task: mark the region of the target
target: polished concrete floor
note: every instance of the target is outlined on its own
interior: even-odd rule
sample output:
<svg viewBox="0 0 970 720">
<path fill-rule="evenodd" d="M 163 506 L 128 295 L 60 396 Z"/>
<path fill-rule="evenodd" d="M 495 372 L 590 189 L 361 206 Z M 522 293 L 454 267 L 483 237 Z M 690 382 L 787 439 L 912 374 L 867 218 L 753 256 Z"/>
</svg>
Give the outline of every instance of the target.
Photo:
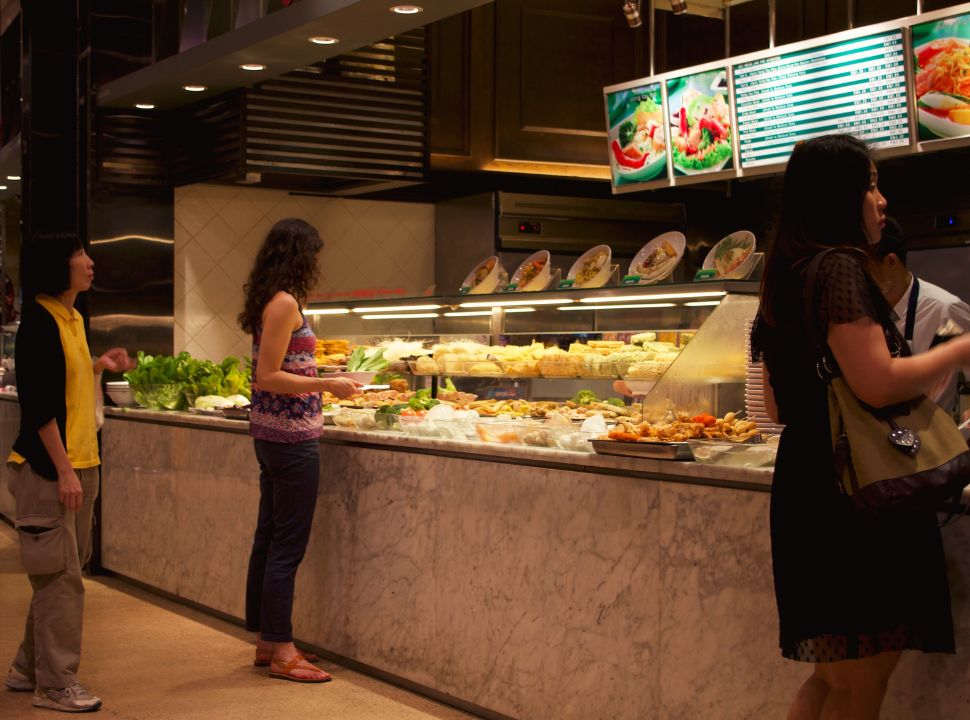
<svg viewBox="0 0 970 720">
<path fill-rule="evenodd" d="M 87 578 L 82 660 L 79 680 L 105 701 L 99 716 L 129 720 L 203 719 L 208 720 L 295 719 L 362 720 L 468 720 L 471 716 L 326 661 L 320 665 L 334 676 L 334 681 L 314 686 L 270 679 L 265 669 L 253 668 L 251 638 L 242 628 L 158 597 L 116 579 Z M 0 678 L 4 676 L 21 638 L 30 594 L 29 583 L 21 568 L 15 531 L 0 521 Z M 59 713 L 32 708 L 31 693 L 17 693 L 0 689 L 0 720 L 65 716 Z"/>
</svg>

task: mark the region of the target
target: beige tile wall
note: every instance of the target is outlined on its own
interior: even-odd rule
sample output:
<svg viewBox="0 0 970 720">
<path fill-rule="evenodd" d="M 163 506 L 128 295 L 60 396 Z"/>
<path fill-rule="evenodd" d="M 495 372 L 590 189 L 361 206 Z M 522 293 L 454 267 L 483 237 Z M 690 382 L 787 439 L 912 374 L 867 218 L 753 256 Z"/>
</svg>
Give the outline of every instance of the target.
<svg viewBox="0 0 970 720">
<path fill-rule="evenodd" d="M 316 295 L 322 298 L 359 291 L 373 291 L 387 296 L 423 294 L 434 281 L 434 206 L 430 204 L 379 202 L 333 198 L 292 196 L 283 191 L 200 184 L 175 189 L 174 350 L 217 361 L 228 355 L 249 356 L 250 341 L 237 326 L 235 319 L 242 305 L 242 288 L 259 247 L 273 223 L 285 217 L 301 217 L 317 227 L 325 244 L 321 257 L 322 275 Z"/>
</svg>

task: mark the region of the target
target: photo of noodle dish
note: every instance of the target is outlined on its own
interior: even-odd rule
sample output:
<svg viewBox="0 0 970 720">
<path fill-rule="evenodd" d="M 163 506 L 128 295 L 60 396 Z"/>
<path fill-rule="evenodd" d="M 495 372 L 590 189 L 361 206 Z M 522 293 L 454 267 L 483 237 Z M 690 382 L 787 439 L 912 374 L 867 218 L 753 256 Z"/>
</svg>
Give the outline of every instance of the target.
<svg viewBox="0 0 970 720">
<path fill-rule="evenodd" d="M 666 174 L 666 153 L 665 130 L 659 91 L 659 84 L 654 92 L 640 101 L 632 112 L 610 128 L 608 135 L 612 175 L 615 186 L 626 182 L 643 182 L 662 177 Z"/>
<path fill-rule="evenodd" d="M 681 232 L 667 232 L 653 239 L 644 246 L 633 259 L 628 270 L 628 275 L 641 277 L 638 284 L 649 284 L 662 280 L 670 275 L 683 257 L 686 245 L 686 238 Z"/>
<path fill-rule="evenodd" d="M 951 138 L 970 135 L 970 39 L 958 37 L 941 37 L 914 48 L 915 72 L 915 90 L 921 139 Z"/>
<path fill-rule="evenodd" d="M 726 70 L 718 70 L 668 81 L 668 95 L 670 99 L 670 141 L 673 164 L 676 174 L 691 175 L 718 171 L 729 167 L 733 157 L 731 117 L 727 99 Z"/>
<path fill-rule="evenodd" d="M 567 277 L 573 281 L 573 287 L 601 287 L 609 280 L 610 274 L 611 249 L 605 245 L 599 245 L 584 253 L 572 266 Z"/>
</svg>

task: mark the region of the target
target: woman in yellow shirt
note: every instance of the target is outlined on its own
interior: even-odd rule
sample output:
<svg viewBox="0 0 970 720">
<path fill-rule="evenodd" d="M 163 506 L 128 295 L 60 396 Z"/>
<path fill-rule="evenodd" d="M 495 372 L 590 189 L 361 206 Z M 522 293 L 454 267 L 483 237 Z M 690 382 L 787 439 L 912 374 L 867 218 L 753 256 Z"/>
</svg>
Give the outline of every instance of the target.
<svg viewBox="0 0 970 720">
<path fill-rule="evenodd" d="M 16 469 L 9 485 L 16 502 L 16 524 L 21 544 L 21 558 L 33 590 L 24 639 L 7 675 L 6 686 L 12 690 L 34 690 L 34 706 L 70 712 L 97 710 L 102 700 L 90 693 L 77 681 L 83 618 L 83 587 L 80 570 L 90 557 L 93 508 L 99 485 L 95 383 L 103 370 L 124 371 L 132 364 L 125 349 L 114 348 L 95 360 L 90 356 L 82 317 L 74 307 L 78 294 L 92 287 L 94 265 L 76 234 L 52 234 L 34 236 L 24 249 L 23 266 L 26 294 L 34 300 L 25 310 L 17 338 L 16 357 L 21 424 L 9 461 Z"/>
</svg>

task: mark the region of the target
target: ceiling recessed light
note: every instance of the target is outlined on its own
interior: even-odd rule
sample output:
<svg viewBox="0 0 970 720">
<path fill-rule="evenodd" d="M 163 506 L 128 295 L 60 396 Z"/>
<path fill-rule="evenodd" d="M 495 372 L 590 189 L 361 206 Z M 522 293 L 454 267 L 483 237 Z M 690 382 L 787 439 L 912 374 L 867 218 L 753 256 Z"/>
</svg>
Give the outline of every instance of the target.
<svg viewBox="0 0 970 720">
<path fill-rule="evenodd" d="M 134 108 L 146 110 L 150 110 L 155 108 L 155 104 L 145 103 L 136 103 Z"/>
<path fill-rule="evenodd" d="M 267 66 L 262 64 L 254 63 L 249 63 L 245 64 L 241 64 L 239 68 L 248 71 L 260 71 L 265 70 Z"/>
<path fill-rule="evenodd" d="M 331 45 L 339 43 L 339 39 L 333 37 L 319 36 L 309 37 L 309 41 L 315 44 L 322 45 Z"/>
<path fill-rule="evenodd" d="M 0 185 L 0 191 L 7 190 L 7 186 L 5 185 Z"/>
<path fill-rule="evenodd" d="M 182 89 L 189 92 L 203 92 L 207 90 L 207 87 L 203 85 L 183 85 Z"/>
<path fill-rule="evenodd" d="M 423 8 L 416 5 L 395 5 L 390 8 L 391 11 L 400 14 L 411 15 L 423 12 Z"/>
<path fill-rule="evenodd" d="M 17 175 L 9 175 L 8 174 L 7 179 L 11 181 L 17 181 L 21 180 L 21 176 Z"/>
</svg>

